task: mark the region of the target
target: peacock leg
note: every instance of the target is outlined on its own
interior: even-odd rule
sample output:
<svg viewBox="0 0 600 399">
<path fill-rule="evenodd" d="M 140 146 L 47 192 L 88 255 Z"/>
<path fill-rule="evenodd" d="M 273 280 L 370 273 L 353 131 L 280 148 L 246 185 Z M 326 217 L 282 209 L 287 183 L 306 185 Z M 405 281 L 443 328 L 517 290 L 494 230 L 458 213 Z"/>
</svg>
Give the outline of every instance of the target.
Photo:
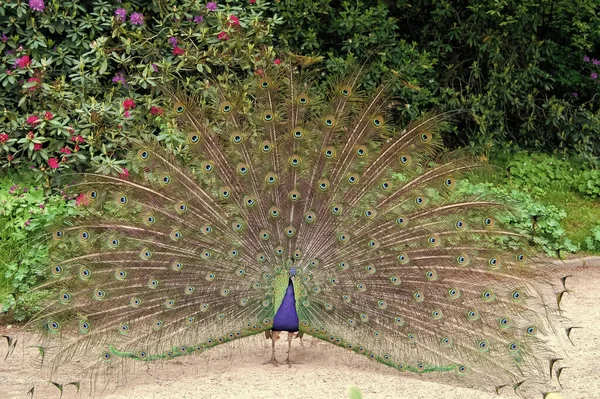
<svg viewBox="0 0 600 399">
<path fill-rule="evenodd" d="M 268 361 L 263 363 L 263 364 L 267 364 L 269 363 L 273 364 L 276 366 L 280 365 L 276 362 L 275 353 L 275 344 L 278 339 L 279 339 L 280 333 L 279 331 L 275 331 L 269 330 L 271 331 L 265 331 L 265 335 L 267 339 L 271 337 L 272 343 L 272 350 L 271 359 Z"/>
<path fill-rule="evenodd" d="M 285 363 L 287 363 L 290 368 L 292 364 L 290 357 L 291 347 L 291 345 L 292 341 L 294 337 L 299 336 L 299 333 L 292 332 L 288 332 L 288 355 L 286 360 Z"/>
<path fill-rule="evenodd" d="M 298 332 L 295 338 L 299 338 L 300 342 L 301 345 L 304 350 L 305 348 L 303 342 L 303 338 L 302 340 L 304 333 L 302 332 Z"/>
</svg>

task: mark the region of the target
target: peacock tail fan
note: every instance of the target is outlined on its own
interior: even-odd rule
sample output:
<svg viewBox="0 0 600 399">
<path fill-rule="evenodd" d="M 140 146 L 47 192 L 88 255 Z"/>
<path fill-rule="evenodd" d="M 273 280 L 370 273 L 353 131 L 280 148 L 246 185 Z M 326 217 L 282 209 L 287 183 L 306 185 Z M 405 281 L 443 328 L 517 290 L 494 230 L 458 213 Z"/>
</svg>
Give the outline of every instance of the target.
<svg viewBox="0 0 600 399">
<path fill-rule="evenodd" d="M 187 136 L 185 167 L 158 144 L 138 143 L 132 153 L 135 173 L 125 178 L 86 173 L 69 188 L 82 194 L 89 214 L 59 226 L 52 233 L 54 260 L 50 281 L 42 287 L 52 291 L 52 300 L 30 323 L 42 336 L 43 365 L 53 371 L 86 357 L 88 364 L 82 371 L 112 369 L 127 373 L 126 362 L 171 359 L 203 351 L 222 343 L 270 330 L 290 280 L 293 284 L 300 331 L 409 373 L 441 373 L 457 377 L 460 384 L 481 388 L 512 387 L 522 393 L 540 392 L 550 383 L 551 369 L 562 331 L 554 288 L 545 273 L 545 265 L 527 247 L 527 239 L 504 223 L 512 208 L 500 199 L 460 194 L 456 181 L 477 166 L 467 158 L 444 156 L 439 130 L 446 116 L 431 113 L 401 129 L 392 122 L 389 87 L 397 78 L 392 76 L 368 96 L 360 84 L 364 73 L 360 67 L 346 76 L 328 79 L 327 90 L 313 84 L 315 75 L 306 67 L 315 61 L 292 58 L 232 87 L 218 81 L 200 102 L 177 90 L 164 89 L 172 100 L 171 116 Z"/>
</svg>

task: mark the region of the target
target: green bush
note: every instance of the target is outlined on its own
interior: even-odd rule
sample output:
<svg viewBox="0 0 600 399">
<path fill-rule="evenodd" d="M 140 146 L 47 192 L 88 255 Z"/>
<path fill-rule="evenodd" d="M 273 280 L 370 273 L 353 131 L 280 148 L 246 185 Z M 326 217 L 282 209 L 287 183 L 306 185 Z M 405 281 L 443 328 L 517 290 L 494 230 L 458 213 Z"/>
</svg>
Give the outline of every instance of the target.
<svg viewBox="0 0 600 399">
<path fill-rule="evenodd" d="M 31 291 L 32 287 L 41 282 L 44 275 L 50 268 L 47 241 L 50 235 L 46 230 L 60 218 L 76 215 L 78 212 L 73 201 L 65 197 L 63 193 L 45 195 L 44 187 L 34 180 L 32 173 L 13 173 L 0 180 L 0 304 L 2 313 L 11 309 L 16 320 L 22 321 L 35 312 L 38 300 L 43 296 L 43 292 Z"/>
<path fill-rule="evenodd" d="M 600 155 L 600 99 L 597 95 L 600 81 L 600 18 L 597 1 L 541 0 L 475 0 L 451 1 L 417 0 L 334 2 L 323 0 L 286 0 L 274 4 L 272 9 L 286 21 L 276 29 L 275 40 L 297 51 L 313 51 L 344 58 L 351 54 L 360 58 L 368 57 L 383 70 L 390 68 L 398 70 L 412 85 L 422 87 L 416 91 L 398 88 L 398 98 L 402 105 L 410 105 L 415 114 L 438 106 L 442 110 L 467 110 L 456 117 L 457 133 L 446 135 L 446 142 L 456 146 L 471 145 L 480 151 L 492 144 L 511 142 L 525 148 L 549 151 L 572 149 L 591 159 Z"/>
<path fill-rule="evenodd" d="M 561 224 L 567 215 L 565 211 L 552 205 L 544 205 L 534 199 L 528 194 L 522 190 L 488 183 L 473 183 L 467 180 L 460 180 L 457 191 L 462 194 L 496 198 L 502 198 L 513 207 L 513 211 L 507 218 L 506 222 L 513 226 L 516 231 L 530 238 L 530 242 L 540 246 L 550 256 L 561 256 L 565 253 L 577 251 L 579 248 L 566 236 L 565 231 Z"/>
<path fill-rule="evenodd" d="M 279 21 L 278 17 L 264 16 L 267 3 L 252 4 L 233 1 L 213 5 L 192 0 L 112 3 L 104 0 L 83 1 L 43 2 L 4 2 L 0 8 L 0 84 L 3 94 L 0 98 L 0 105 L 5 111 L 0 114 L 0 167 L 22 164 L 33 165 L 35 174 L 50 174 L 70 168 L 81 169 L 91 166 L 105 173 L 123 173 L 123 162 L 132 139 L 161 136 L 169 146 L 178 144 L 171 136 L 176 129 L 163 116 L 170 111 L 171 99 L 166 97 L 160 86 L 183 88 L 192 95 L 198 95 L 217 82 L 210 81 L 202 73 L 218 73 L 229 79 L 241 74 L 251 74 L 273 62 L 276 56 L 270 45 L 273 26 Z"/>
</svg>

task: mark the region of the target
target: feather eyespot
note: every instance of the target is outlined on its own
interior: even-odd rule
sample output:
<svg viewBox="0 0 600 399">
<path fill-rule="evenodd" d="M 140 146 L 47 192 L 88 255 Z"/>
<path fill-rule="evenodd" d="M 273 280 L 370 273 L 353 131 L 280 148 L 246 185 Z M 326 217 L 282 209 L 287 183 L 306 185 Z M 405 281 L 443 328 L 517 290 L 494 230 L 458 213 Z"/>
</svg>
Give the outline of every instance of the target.
<svg viewBox="0 0 600 399">
<path fill-rule="evenodd" d="M 192 144 L 194 144 L 198 143 L 200 139 L 200 135 L 195 133 L 192 133 L 188 135 L 188 142 Z"/>
<path fill-rule="evenodd" d="M 79 332 L 82 334 L 87 334 L 91 328 L 91 326 L 89 322 L 85 320 L 80 320 L 79 323 Z"/>
<path fill-rule="evenodd" d="M 329 188 L 330 184 L 328 180 L 326 179 L 322 179 L 318 181 L 318 187 L 320 191 L 327 191 Z"/>
<path fill-rule="evenodd" d="M 235 133 L 230 136 L 231 142 L 233 142 L 235 144 L 240 144 L 244 141 L 244 137 L 240 134 L 239 133 Z"/>
<path fill-rule="evenodd" d="M 332 116 L 327 116 L 323 119 L 323 123 L 327 128 L 331 128 L 335 126 L 335 118 Z"/>
<path fill-rule="evenodd" d="M 289 199 L 292 201 L 297 201 L 299 200 L 301 196 L 299 191 L 295 190 L 294 190 L 289 193 Z"/>
<path fill-rule="evenodd" d="M 301 93 L 297 98 L 297 103 L 302 106 L 310 104 L 309 103 L 309 98 L 307 94 L 305 93 Z"/>
<path fill-rule="evenodd" d="M 300 156 L 296 155 L 294 155 L 289 158 L 289 163 L 292 167 L 296 167 L 300 165 L 301 164 L 301 160 Z"/>
<path fill-rule="evenodd" d="M 88 241 L 90 237 L 90 233 L 89 232 L 84 230 L 79 233 L 79 239 L 82 241 Z"/>
<path fill-rule="evenodd" d="M 352 185 L 357 184 L 359 181 L 359 176 L 356 174 L 351 174 L 347 179 L 348 183 Z"/>
<path fill-rule="evenodd" d="M 89 269 L 85 268 L 81 268 L 79 274 L 80 278 L 84 280 L 85 280 L 89 279 L 91 275 L 91 271 Z"/>
<path fill-rule="evenodd" d="M 508 328 L 511 326 L 511 322 L 510 318 L 506 317 L 504 317 L 499 320 L 499 324 L 500 328 L 504 328 L 502 329 Z"/>
<path fill-rule="evenodd" d="M 150 279 L 147 284 L 148 288 L 154 289 L 158 287 L 159 283 L 159 281 L 155 279 Z"/>
<path fill-rule="evenodd" d="M 91 190 L 87 192 L 86 195 L 88 198 L 93 200 L 97 198 L 98 196 L 98 192 L 95 190 Z"/>
<path fill-rule="evenodd" d="M 277 246 L 275 249 L 275 254 L 279 256 L 283 255 L 284 251 L 284 248 L 281 246 Z"/>
<path fill-rule="evenodd" d="M 274 114 L 272 112 L 268 111 L 263 114 L 263 120 L 266 122 L 272 122 L 274 119 Z"/>
<path fill-rule="evenodd" d="M 345 97 L 349 97 L 352 93 L 352 87 L 348 85 L 345 85 L 340 88 L 340 94 Z"/>
<path fill-rule="evenodd" d="M 361 158 L 365 157 L 367 154 L 367 150 L 366 146 L 362 145 L 361 145 L 357 147 L 355 151 L 356 155 Z"/>
<path fill-rule="evenodd" d="M 208 161 L 203 161 L 201 167 L 202 165 L 202 169 L 205 173 L 209 173 L 213 172 L 214 168 L 214 164 L 212 162 Z"/>
<path fill-rule="evenodd" d="M 59 296 L 59 301 L 63 304 L 68 304 L 71 300 L 71 296 L 70 294 L 66 292 L 62 292 Z"/>
<path fill-rule="evenodd" d="M 182 114 L 185 110 L 185 105 L 182 103 L 179 102 L 174 104 L 173 109 L 177 114 Z"/>
<path fill-rule="evenodd" d="M 168 175 L 164 175 L 161 179 L 160 181 L 163 186 L 169 185 L 171 181 L 171 177 Z"/>
<path fill-rule="evenodd" d="M 117 203 L 117 204 L 122 206 L 128 203 L 128 197 L 125 195 L 118 195 L 116 199 Z"/>
<path fill-rule="evenodd" d="M 182 270 L 183 266 L 184 265 L 180 262 L 176 261 L 174 262 L 173 262 L 171 267 L 173 271 L 178 271 Z"/>
<path fill-rule="evenodd" d="M 425 143 L 431 141 L 432 137 L 432 135 L 428 133 L 422 133 L 420 136 L 421 141 Z"/>
<path fill-rule="evenodd" d="M 131 298 L 130 302 L 130 306 L 136 308 L 140 306 L 142 302 L 141 299 L 134 297 L 135 298 Z"/>
<path fill-rule="evenodd" d="M 302 138 L 304 134 L 304 130 L 300 127 L 295 127 L 297 128 L 292 129 L 292 136 L 296 139 L 300 139 Z"/>
<path fill-rule="evenodd" d="M 247 174 L 248 172 L 248 168 L 246 164 L 238 164 L 237 167 L 237 171 L 239 175 L 243 176 Z"/>
<path fill-rule="evenodd" d="M 144 149 L 139 149 L 137 153 L 138 158 L 142 160 L 148 160 L 150 156 L 150 154 L 148 150 Z"/>
<path fill-rule="evenodd" d="M 315 212 L 309 211 L 304 216 L 305 221 L 308 223 L 312 223 L 316 220 L 316 216 Z"/>
<path fill-rule="evenodd" d="M 126 279 L 127 275 L 127 272 L 124 270 L 116 270 L 114 274 L 115 279 L 122 281 Z"/>
<path fill-rule="evenodd" d="M 290 238 L 294 236 L 296 232 L 295 228 L 291 226 L 289 226 L 285 229 L 285 233 L 288 238 Z"/>
<path fill-rule="evenodd" d="M 223 113 L 227 113 L 231 112 L 233 108 L 232 109 L 232 104 L 229 102 L 227 101 L 221 104 L 221 110 Z"/>
<path fill-rule="evenodd" d="M 444 180 L 444 183 L 447 188 L 451 188 L 455 187 L 456 183 L 456 180 L 453 178 L 449 177 Z"/>
<path fill-rule="evenodd" d="M 331 213 L 336 216 L 342 215 L 341 214 L 343 210 L 343 207 L 340 205 L 333 205 L 331 208 Z"/>
<path fill-rule="evenodd" d="M 58 265 L 53 265 L 51 269 L 52 274 L 56 276 L 61 275 L 63 271 L 63 270 L 62 266 Z"/>
<path fill-rule="evenodd" d="M 411 162 L 411 156 L 409 155 L 401 155 L 399 158 L 401 164 L 404 165 L 409 165 Z"/>
<path fill-rule="evenodd" d="M 397 276 L 393 275 L 395 276 L 391 276 L 389 279 L 392 285 L 397 285 L 401 284 L 401 279 Z"/>
<path fill-rule="evenodd" d="M 471 311 L 467 311 L 466 316 L 468 321 L 475 321 L 479 319 L 479 312 L 476 310 L 469 310 Z"/>
<path fill-rule="evenodd" d="M 381 115 L 377 115 L 372 118 L 372 124 L 375 128 L 379 128 L 383 126 L 384 122 L 383 118 Z"/>
<path fill-rule="evenodd" d="M 56 240 L 61 240 L 64 236 L 64 234 L 62 230 L 55 230 L 53 234 L 53 239 Z"/>
<path fill-rule="evenodd" d="M 272 146 L 270 141 L 263 141 L 262 146 L 261 144 L 262 152 L 265 153 L 269 153 L 271 150 Z"/>
</svg>

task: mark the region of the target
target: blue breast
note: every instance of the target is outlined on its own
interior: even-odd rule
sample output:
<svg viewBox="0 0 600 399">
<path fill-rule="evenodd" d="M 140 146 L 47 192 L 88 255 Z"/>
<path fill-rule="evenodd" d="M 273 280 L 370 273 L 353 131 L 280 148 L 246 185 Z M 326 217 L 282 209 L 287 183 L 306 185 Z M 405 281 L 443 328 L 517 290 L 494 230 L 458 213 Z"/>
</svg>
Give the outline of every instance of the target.
<svg viewBox="0 0 600 399">
<path fill-rule="evenodd" d="M 299 323 L 299 319 L 296 311 L 293 284 L 291 280 L 290 280 L 284 297 L 281 305 L 275 315 L 273 322 L 273 331 L 285 331 L 294 332 L 298 331 Z"/>
</svg>

